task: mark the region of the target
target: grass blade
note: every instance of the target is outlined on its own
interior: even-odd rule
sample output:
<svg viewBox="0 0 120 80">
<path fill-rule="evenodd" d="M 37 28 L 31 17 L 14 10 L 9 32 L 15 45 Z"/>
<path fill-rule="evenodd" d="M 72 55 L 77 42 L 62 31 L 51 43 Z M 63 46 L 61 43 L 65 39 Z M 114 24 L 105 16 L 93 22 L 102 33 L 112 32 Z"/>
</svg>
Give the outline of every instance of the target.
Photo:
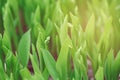
<svg viewBox="0 0 120 80">
<path fill-rule="evenodd" d="M 26 32 L 22 37 L 19 43 L 18 48 L 18 57 L 21 64 L 25 67 L 27 66 L 29 58 L 30 48 L 30 30 Z"/>
<path fill-rule="evenodd" d="M 63 79 L 67 80 L 68 79 L 67 76 L 67 65 L 68 59 L 69 47 L 71 47 L 71 42 L 70 38 L 67 38 L 64 42 L 61 48 L 59 56 L 57 60 L 56 66 L 58 73 L 59 71 L 60 76 L 60 80 L 64 80 Z"/>
<path fill-rule="evenodd" d="M 96 80 L 104 80 L 103 67 L 99 67 L 97 72 L 95 76 Z"/>
<path fill-rule="evenodd" d="M 56 69 L 56 65 L 55 67 L 56 63 L 53 57 L 52 56 L 47 50 L 43 49 L 42 48 L 43 59 L 44 57 L 45 64 L 50 74 L 54 80 L 57 80 L 59 78 L 58 73 Z"/>
</svg>

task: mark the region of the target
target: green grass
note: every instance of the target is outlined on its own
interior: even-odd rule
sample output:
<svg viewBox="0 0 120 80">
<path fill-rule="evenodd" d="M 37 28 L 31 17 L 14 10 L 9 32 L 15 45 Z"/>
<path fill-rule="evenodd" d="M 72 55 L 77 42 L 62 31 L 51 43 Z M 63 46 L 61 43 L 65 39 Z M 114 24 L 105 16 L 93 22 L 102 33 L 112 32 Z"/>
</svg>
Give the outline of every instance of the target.
<svg viewBox="0 0 120 80">
<path fill-rule="evenodd" d="M 92 77 L 96 80 L 117 80 L 120 73 L 120 42 L 120 0 L 0 0 L 0 80 L 50 80 L 48 79 L 57 80 L 90 80 L 90 75 L 88 71 L 92 69 Z M 87 63 L 91 61 L 91 65 Z"/>
</svg>

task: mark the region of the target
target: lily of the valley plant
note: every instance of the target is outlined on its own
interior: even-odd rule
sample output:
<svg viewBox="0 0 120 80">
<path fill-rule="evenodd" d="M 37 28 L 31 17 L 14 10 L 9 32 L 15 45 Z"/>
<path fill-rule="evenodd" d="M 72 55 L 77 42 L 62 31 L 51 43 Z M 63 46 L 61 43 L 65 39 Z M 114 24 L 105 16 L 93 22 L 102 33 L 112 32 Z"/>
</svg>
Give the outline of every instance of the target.
<svg viewBox="0 0 120 80">
<path fill-rule="evenodd" d="M 0 0 L 0 80 L 92 80 L 118 80 L 120 72 L 120 51 L 119 53 L 120 47 L 120 0 Z"/>
</svg>

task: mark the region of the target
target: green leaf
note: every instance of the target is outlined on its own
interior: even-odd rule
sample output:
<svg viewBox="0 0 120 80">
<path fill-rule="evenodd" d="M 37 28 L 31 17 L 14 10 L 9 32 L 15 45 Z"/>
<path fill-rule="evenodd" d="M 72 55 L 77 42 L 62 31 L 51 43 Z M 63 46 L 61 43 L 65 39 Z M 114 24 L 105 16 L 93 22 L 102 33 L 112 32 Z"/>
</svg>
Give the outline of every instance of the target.
<svg viewBox="0 0 120 80">
<path fill-rule="evenodd" d="M 5 72 L 3 66 L 3 64 L 0 58 L 0 80 L 4 80 L 8 77 Z"/>
<path fill-rule="evenodd" d="M 21 24 L 20 19 L 19 12 L 19 8 L 18 1 L 16 0 L 7 0 L 11 9 L 14 20 L 14 26 L 17 27 L 18 25 L 19 32 L 22 33 L 23 33 Z"/>
<path fill-rule="evenodd" d="M 13 53 L 12 53 L 10 49 L 9 49 L 4 46 L 3 45 L 3 50 L 5 54 L 6 52 L 5 58 L 6 63 L 5 61 L 5 63 L 6 67 L 5 65 L 6 69 L 5 70 L 8 76 L 9 76 L 11 75 L 11 71 L 12 72 L 14 76 L 13 76 L 15 80 L 16 80 L 20 77 L 18 77 L 19 75 L 19 68 L 20 70 L 19 63 L 16 55 L 16 58 Z M 3 56 L 2 55 L 2 57 L 3 57 Z"/>
<path fill-rule="evenodd" d="M 36 9 L 34 5 L 32 4 L 35 4 L 33 0 L 26 0 L 23 2 L 25 3 L 21 5 L 23 6 L 24 4 L 23 10 L 24 8 L 24 13 L 25 21 L 29 28 L 30 24 L 29 25 L 30 21 L 31 16 L 30 18 L 32 12 Z"/>
<path fill-rule="evenodd" d="M 73 26 L 74 24 L 75 29 L 78 30 L 77 28 L 78 28 L 79 23 L 80 24 L 79 20 L 80 22 L 79 18 L 71 13 L 70 14 L 71 19 Z"/>
<path fill-rule="evenodd" d="M 82 63 L 80 63 L 81 67 L 80 69 L 82 73 L 83 80 L 88 80 L 87 71 L 87 70 L 86 66 Z"/>
<path fill-rule="evenodd" d="M 95 75 L 96 80 L 104 80 L 104 78 L 103 67 L 99 67 L 98 70 Z"/>
<path fill-rule="evenodd" d="M 39 67 L 36 62 L 34 58 L 33 59 L 33 55 L 30 54 L 30 58 L 32 62 L 32 66 L 35 73 L 36 75 L 36 73 L 40 73 Z"/>
<path fill-rule="evenodd" d="M 13 54 L 12 51 L 11 53 L 9 49 L 6 56 L 6 63 L 7 73 L 9 73 L 9 74 L 13 71 L 14 67 L 14 63 L 12 62 L 13 58 Z"/>
<path fill-rule="evenodd" d="M 18 41 L 15 30 L 14 22 L 11 10 L 10 9 L 9 3 L 7 2 L 3 11 L 3 15 L 4 13 L 3 17 L 4 27 L 10 38 L 10 39 L 13 38 L 15 46 L 17 46 Z"/>
<path fill-rule="evenodd" d="M 61 44 L 63 44 L 64 40 L 68 35 L 68 16 L 65 16 L 64 22 L 63 23 L 60 28 L 60 33 L 59 33 Z"/>
<path fill-rule="evenodd" d="M 71 39 L 72 39 L 73 45 L 76 50 L 78 47 L 80 47 L 80 45 L 82 45 L 84 43 L 85 40 L 84 40 L 84 34 L 83 34 L 83 31 L 79 21 L 80 21 L 79 18 L 71 13 L 70 13 L 71 21 L 72 21 L 72 24 L 70 24 L 71 27 L 70 28 L 71 28 Z M 84 41 L 83 41 L 84 40 Z"/>
<path fill-rule="evenodd" d="M 54 12 L 52 16 L 52 21 L 55 22 L 56 25 L 61 25 L 64 19 L 64 15 L 61 9 L 61 6 L 59 2 L 57 2 L 55 8 Z"/>
<path fill-rule="evenodd" d="M 32 16 L 31 22 L 35 25 L 41 22 L 40 15 L 40 9 L 38 5 L 37 7 L 34 14 Z"/>
<path fill-rule="evenodd" d="M 36 63 L 37 66 L 39 66 L 39 63 L 37 53 L 34 45 L 32 43 L 32 50 L 33 58 Z"/>
<path fill-rule="evenodd" d="M 9 6 L 9 3 L 7 2 L 4 9 L 3 10 L 4 16 L 3 14 L 4 18 L 3 16 L 4 27 L 7 32 L 8 32 L 10 37 L 12 36 L 14 27 L 12 14 Z"/>
<path fill-rule="evenodd" d="M 113 72 L 114 74 L 113 69 L 113 65 L 114 59 L 113 52 L 112 49 L 109 53 L 105 62 L 104 68 L 105 76 L 107 80 L 112 80 Z"/>
<path fill-rule="evenodd" d="M 108 17 L 110 18 L 107 18 L 104 29 L 104 32 L 103 32 L 97 45 L 98 47 L 99 52 L 100 50 L 102 62 L 104 64 L 106 58 L 109 51 L 109 48 L 111 48 L 111 46 L 113 42 L 112 43 L 113 39 L 113 35 L 111 35 L 115 33 L 112 33 L 113 28 L 111 27 L 113 27 L 112 24 L 112 17 Z M 111 44 L 110 45 L 110 43 L 111 43 Z"/>
<path fill-rule="evenodd" d="M 88 21 L 85 31 L 86 34 L 88 38 L 93 39 L 94 39 L 94 35 L 95 27 L 95 16 L 93 14 Z"/>
<path fill-rule="evenodd" d="M 46 35 L 49 36 L 52 31 L 54 26 L 51 20 L 49 19 L 48 18 L 46 29 Z"/>
<path fill-rule="evenodd" d="M 40 65 L 40 69 L 42 73 L 44 69 L 44 63 L 43 56 L 41 52 L 41 48 L 45 48 L 45 42 L 44 44 L 45 38 L 45 36 L 43 32 L 39 32 L 39 35 L 38 36 L 36 45 L 38 53 L 40 60 L 40 64 L 39 62 Z"/>
<path fill-rule="evenodd" d="M 0 59 L 2 59 L 2 35 L 0 33 Z"/>
<path fill-rule="evenodd" d="M 21 74 L 23 80 L 32 80 L 31 77 L 32 77 L 31 74 L 27 68 L 24 68 L 20 70 L 20 74 Z"/>
<path fill-rule="evenodd" d="M 18 18 L 19 17 L 18 12 L 19 12 L 18 5 L 18 1 L 14 0 L 10 1 L 12 0 L 8 0 L 9 5 L 12 9 L 13 11 L 13 15 Z"/>
<path fill-rule="evenodd" d="M 11 50 L 11 43 L 10 38 L 7 31 L 4 31 L 4 33 L 2 41 L 2 45 L 3 45 L 7 48 Z"/>
<path fill-rule="evenodd" d="M 67 69 L 68 65 L 67 67 L 68 63 L 67 65 L 68 59 L 69 47 L 73 46 L 72 45 L 70 38 L 68 37 L 69 38 L 65 39 L 63 43 L 61 44 L 63 44 L 61 48 L 59 56 L 57 60 L 56 67 L 58 72 L 60 76 L 60 80 L 64 80 L 63 79 L 67 80 Z"/>
<path fill-rule="evenodd" d="M 60 77 L 58 77 L 58 73 L 56 69 L 56 65 L 55 67 L 56 63 L 53 57 L 52 56 L 47 50 L 43 49 L 42 48 L 43 59 L 44 57 L 45 64 L 47 68 L 47 69 L 54 80 L 56 80 Z"/>
<path fill-rule="evenodd" d="M 10 80 L 14 80 L 13 73 L 11 73 L 10 76 Z"/>
<path fill-rule="evenodd" d="M 37 73 L 33 76 L 32 76 L 31 80 L 45 80 L 42 74 L 38 73 Z"/>
<path fill-rule="evenodd" d="M 113 75 L 113 80 L 117 80 L 118 75 L 119 77 L 120 67 L 120 50 L 117 54 L 117 55 L 113 64 L 113 65 L 114 74 L 113 72 L 114 77 Z"/>
<path fill-rule="evenodd" d="M 39 52 L 40 47 L 41 48 L 45 48 L 45 42 L 44 44 L 45 38 L 45 32 L 43 28 L 41 28 L 43 27 L 39 28 L 39 33 L 36 34 L 38 34 L 37 39 L 37 43 L 36 44 L 38 52 Z"/>
<path fill-rule="evenodd" d="M 42 74 L 43 74 L 44 79 L 47 80 L 49 77 L 49 73 L 47 69 L 48 68 L 45 68 Z"/>
<path fill-rule="evenodd" d="M 89 55 L 88 53 L 89 57 L 92 57 L 90 58 L 94 57 L 95 53 L 94 55 L 93 49 L 94 45 L 94 41 L 95 27 L 95 18 L 94 14 L 93 14 L 88 21 L 85 31 L 85 36 L 86 34 L 85 38 L 86 36 L 87 47 L 88 51 Z"/>
<path fill-rule="evenodd" d="M 88 80 L 87 72 L 87 68 L 84 64 L 83 58 L 80 53 L 80 49 L 79 49 L 76 54 L 74 58 L 74 62 L 75 70 L 75 79 L 78 80 L 83 80 L 81 79 L 85 80 Z"/>
<path fill-rule="evenodd" d="M 18 48 L 18 57 L 21 64 L 25 67 L 27 66 L 29 58 L 30 48 L 30 30 L 26 32 L 22 37 L 19 43 Z"/>
<path fill-rule="evenodd" d="M 74 65 L 75 75 L 75 80 L 82 80 L 82 75 L 80 70 L 80 66 L 78 62 L 78 61 L 80 54 L 80 49 L 78 49 L 78 50 L 75 54 L 73 61 L 74 61 Z"/>
</svg>

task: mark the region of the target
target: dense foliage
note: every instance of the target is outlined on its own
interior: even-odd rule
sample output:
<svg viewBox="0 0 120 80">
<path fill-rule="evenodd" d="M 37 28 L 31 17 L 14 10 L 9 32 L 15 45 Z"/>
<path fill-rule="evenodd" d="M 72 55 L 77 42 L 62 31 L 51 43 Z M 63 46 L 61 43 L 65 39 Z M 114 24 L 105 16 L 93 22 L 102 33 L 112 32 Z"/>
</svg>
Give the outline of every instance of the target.
<svg viewBox="0 0 120 80">
<path fill-rule="evenodd" d="M 50 79 L 55 80 L 90 80 L 92 77 L 96 80 L 117 80 L 120 72 L 120 51 L 119 53 L 120 45 L 120 0 L 0 0 L 0 80 L 46 80 Z"/>
</svg>

